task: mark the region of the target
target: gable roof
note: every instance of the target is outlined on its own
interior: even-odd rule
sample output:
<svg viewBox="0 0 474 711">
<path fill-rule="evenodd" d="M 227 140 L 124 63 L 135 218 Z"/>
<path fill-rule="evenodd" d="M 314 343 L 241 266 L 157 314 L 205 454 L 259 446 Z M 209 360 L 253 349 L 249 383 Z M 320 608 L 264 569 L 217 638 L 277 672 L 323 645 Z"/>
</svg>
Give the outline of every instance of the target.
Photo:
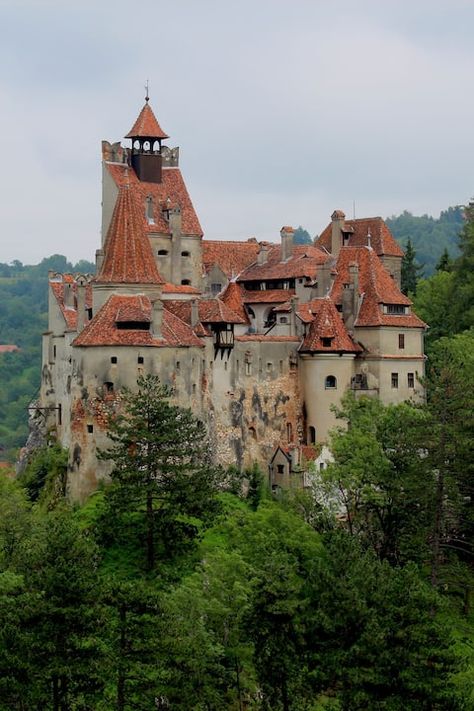
<svg viewBox="0 0 474 711">
<path fill-rule="evenodd" d="M 203 272 L 208 273 L 214 265 L 218 265 L 225 274 L 230 279 L 238 275 L 244 269 L 256 261 L 260 246 L 258 242 L 253 238 L 246 241 L 238 241 L 204 240 L 202 244 L 203 252 Z"/>
<path fill-rule="evenodd" d="M 263 264 L 254 263 L 242 271 L 237 280 L 240 282 L 245 281 L 251 281 L 285 279 L 301 277 L 308 277 L 312 279 L 316 279 L 317 268 L 328 260 L 328 254 L 311 245 L 294 245 L 292 254 L 289 259 L 281 261 L 281 245 L 271 245 L 268 254 L 267 261 Z"/>
<path fill-rule="evenodd" d="M 344 229 L 349 235 L 347 246 L 351 247 L 362 246 L 368 246 L 368 234 L 370 229 L 370 244 L 378 256 L 393 256 L 402 257 L 404 253 L 393 236 L 389 228 L 381 217 L 371 217 L 351 220 L 346 220 L 344 224 Z M 329 223 L 319 237 L 316 243 L 318 246 L 324 248 L 330 252 L 331 248 L 332 223 Z M 337 211 L 342 218 L 345 214 L 340 211 Z"/>
<path fill-rule="evenodd" d="M 358 290 L 361 300 L 359 312 L 354 326 L 374 326 L 389 325 L 404 327 L 427 327 L 414 313 L 402 314 L 384 314 L 382 310 L 382 304 L 411 306 L 411 300 L 400 291 L 395 281 L 387 271 L 374 250 L 368 247 L 342 247 L 339 253 L 336 265 L 336 274 L 330 295 L 335 304 L 341 304 L 344 284 L 350 283 L 349 267 L 352 262 L 358 265 Z"/>
<path fill-rule="evenodd" d="M 120 190 L 115 206 L 104 247 L 105 253 L 104 260 L 100 270 L 94 281 L 98 283 L 158 284 L 164 281 L 158 271 L 147 236 L 144 232 L 144 217 L 138 214 L 136 204 L 132 195 L 132 190 L 125 184 Z"/>
<path fill-rule="evenodd" d="M 221 323 L 238 324 L 247 322 L 235 313 L 220 299 L 215 298 L 213 299 L 203 299 L 197 301 L 199 321 L 203 324 Z M 165 308 L 171 311 L 187 324 L 191 323 L 191 300 L 166 300 L 163 302 Z"/>
<path fill-rule="evenodd" d="M 354 353 L 361 352 L 362 348 L 352 340 L 345 327 L 341 317 L 332 301 L 328 296 L 314 299 L 307 304 L 309 312 L 314 315 L 307 333 L 299 349 L 300 352 L 343 352 Z M 325 345 L 324 339 L 330 339 L 330 345 Z"/>
<path fill-rule="evenodd" d="M 144 232 L 170 235 L 170 227 L 163 211 L 164 206 L 170 209 L 179 207 L 181 211 L 181 232 L 186 235 L 202 236 L 202 229 L 193 205 L 185 185 L 180 169 L 176 167 L 162 167 L 161 183 L 152 183 L 139 180 L 134 170 L 129 169 L 126 164 L 105 162 L 107 169 L 118 188 L 125 185 L 129 186 L 139 215 L 142 215 Z M 150 196 L 153 213 L 153 221 L 145 220 L 145 211 L 146 201 Z"/>
<path fill-rule="evenodd" d="M 118 329 L 116 324 L 127 316 L 134 317 L 129 320 L 145 323 L 151 323 L 152 313 L 151 299 L 144 295 L 136 295 L 124 296 L 115 294 L 110 297 L 84 329 L 73 341 L 72 346 L 138 346 L 171 347 L 191 346 L 203 347 L 202 341 L 196 336 L 191 328 L 174 314 L 165 308 L 163 309 L 162 338 L 154 338 L 151 329 Z"/>
<path fill-rule="evenodd" d="M 146 102 L 142 109 L 133 126 L 124 138 L 154 138 L 165 139 L 169 137 L 161 128 L 148 102 Z"/>
<path fill-rule="evenodd" d="M 234 281 L 230 281 L 220 298 L 231 310 L 241 318 L 243 323 L 250 323 L 248 315 L 244 307 L 243 296 L 243 290 L 241 286 Z"/>
</svg>

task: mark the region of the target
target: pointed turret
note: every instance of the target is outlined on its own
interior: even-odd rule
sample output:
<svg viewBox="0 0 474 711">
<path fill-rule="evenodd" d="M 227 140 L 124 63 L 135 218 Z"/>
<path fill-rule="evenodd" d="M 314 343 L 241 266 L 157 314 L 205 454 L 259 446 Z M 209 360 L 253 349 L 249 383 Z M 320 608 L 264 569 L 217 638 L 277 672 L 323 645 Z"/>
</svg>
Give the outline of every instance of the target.
<svg viewBox="0 0 474 711">
<path fill-rule="evenodd" d="M 97 283 L 160 284 L 165 282 L 158 271 L 147 236 L 144 232 L 143 216 L 139 214 L 133 199 L 133 192 L 126 184 L 120 190 L 108 232 L 105 247 L 105 254 L 100 271 L 95 280 Z"/>
<path fill-rule="evenodd" d="M 161 183 L 161 170 L 162 166 L 161 145 L 162 140 L 167 139 L 168 135 L 163 131 L 156 118 L 148 102 L 149 100 L 147 95 L 146 102 L 132 128 L 125 137 L 132 139 L 132 166 L 140 181 L 146 182 L 157 183 Z"/>
</svg>

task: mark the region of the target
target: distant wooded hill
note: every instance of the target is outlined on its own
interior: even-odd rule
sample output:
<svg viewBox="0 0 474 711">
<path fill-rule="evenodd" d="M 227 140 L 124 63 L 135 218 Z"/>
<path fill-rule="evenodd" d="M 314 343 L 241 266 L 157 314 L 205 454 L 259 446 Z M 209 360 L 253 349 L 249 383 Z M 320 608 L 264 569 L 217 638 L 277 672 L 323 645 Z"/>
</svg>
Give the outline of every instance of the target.
<svg viewBox="0 0 474 711">
<path fill-rule="evenodd" d="M 95 268 L 92 263 L 82 260 L 75 264 L 70 263 L 63 255 L 54 255 L 44 259 L 38 265 L 24 265 L 16 259 L 10 264 L 0 263 L 0 344 L 19 346 L 19 351 L 0 353 L 0 459 L 8 458 L 12 461 L 16 449 L 25 443 L 28 433 L 28 406 L 38 392 L 40 384 L 41 352 L 41 333 L 47 329 L 47 274 L 50 269 L 61 272 L 94 272 Z"/>
<path fill-rule="evenodd" d="M 424 266 L 423 275 L 428 276 L 433 273 L 438 262 L 445 249 L 447 249 L 450 256 L 454 258 L 458 256 L 459 252 L 458 240 L 459 234 L 464 224 L 464 207 L 458 205 L 441 212 L 439 218 L 434 218 L 428 215 L 416 216 L 405 210 L 401 215 L 386 218 L 386 223 L 401 246 L 405 248 L 410 238 L 416 253 L 416 260 L 419 264 Z"/>
</svg>

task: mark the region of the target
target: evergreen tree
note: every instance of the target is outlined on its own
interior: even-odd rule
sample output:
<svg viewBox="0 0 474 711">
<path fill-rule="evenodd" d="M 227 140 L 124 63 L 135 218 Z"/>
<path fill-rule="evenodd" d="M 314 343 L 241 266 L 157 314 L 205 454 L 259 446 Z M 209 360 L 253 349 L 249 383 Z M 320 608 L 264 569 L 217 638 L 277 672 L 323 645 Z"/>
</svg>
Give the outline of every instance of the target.
<svg viewBox="0 0 474 711">
<path fill-rule="evenodd" d="M 458 332 L 468 329 L 474 326 L 474 200 L 465 208 L 465 224 L 460 236 L 460 248 L 461 254 L 455 264 L 454 270 L 455 288 L 455 308 L 457 320 Z"/>
<path fill-rule="evenodd" d="M 143 518 L 145 529 L 147 566 L 150 571 L 155 565 L 157 536 L 163 548 L 163 553 L 168 556 L 183 542 L 196 536 L 196 520 L 214 508 L 217 471 L 211 467 L 205 427 L 189 410 L 178 407 L 170 402 L 171 392 L 155 375 L 138 378 L 136 392 L 122 391 L 122 412 L 110 418 L 108 435 L 114 446 L 101 454 L 101 458 L 113 461 L 112 484 L 107 493 L 112 512 L 133 511 Z"/>
<path fill-rule="evenodd" d="M 313 241 L 308 231 L 301 226 L 300 226 L 295 230 L 293 240 L 294 238 L 294 244 L 299 245 L 307 244 L 310 245 L 314 242 Z"/>
<path fill-rule="evenodd" d="M 416 252 L 413 247 L 411 239 L 409 238 L 407 243 L 402 261 L 401 272 L 401 289 L 404 294 L 416 294 L 417 282 L 421 275 L 423 267 L 416 262 Z"/>
<path fill-rule="evenodd" d="M 436 271 L 438 272 L 442 271 L 447 272 L 451 272 L 453 267 L 453 261 L 450 256 L 447 248 L 445 248 L 436 266 Z"/>
</svg>

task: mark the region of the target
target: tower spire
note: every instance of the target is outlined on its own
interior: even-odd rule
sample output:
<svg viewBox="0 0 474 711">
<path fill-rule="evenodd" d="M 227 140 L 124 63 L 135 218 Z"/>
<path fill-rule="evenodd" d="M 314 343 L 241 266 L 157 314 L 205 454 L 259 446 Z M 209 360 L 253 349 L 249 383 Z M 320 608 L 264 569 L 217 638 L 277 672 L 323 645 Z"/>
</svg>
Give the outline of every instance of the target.
<svg viewBox="0 0 474 711">
<path fill-rule="evenodd" d="M 149 81 L 148 79 L 146 80 L 145 89 L 146 93 L 145 98 L 146 103 L 150 102 L 149 101 Z"/>
</svg>

